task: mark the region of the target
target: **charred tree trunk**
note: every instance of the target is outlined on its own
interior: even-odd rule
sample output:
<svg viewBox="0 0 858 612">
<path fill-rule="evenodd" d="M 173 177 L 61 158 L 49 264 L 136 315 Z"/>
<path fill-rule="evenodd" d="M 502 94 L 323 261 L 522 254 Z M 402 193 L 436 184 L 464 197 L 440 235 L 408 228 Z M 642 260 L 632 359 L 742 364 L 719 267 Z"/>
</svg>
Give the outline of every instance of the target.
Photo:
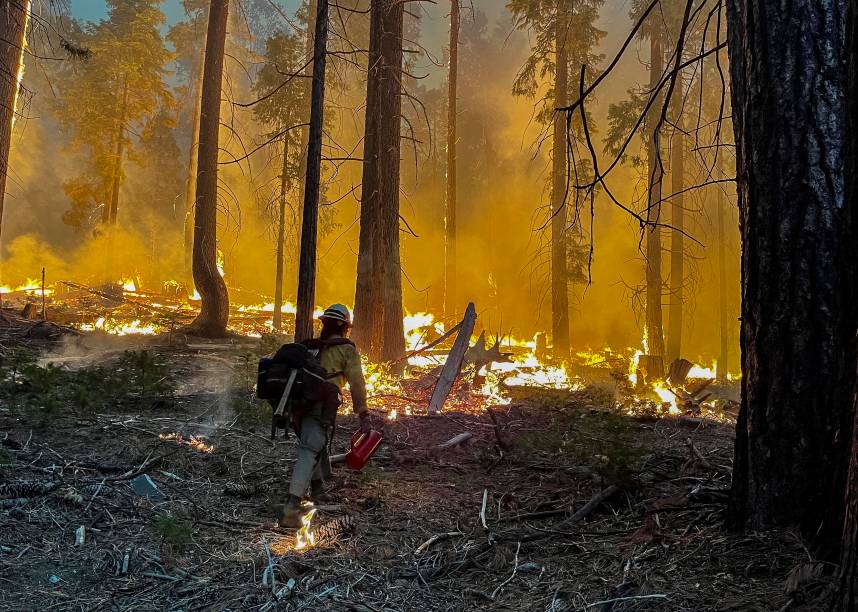
<svg viewBox="0 0 858 612">
<path fill-rule="evenodd" d="M 217 196 L 220 113 L 225 43 L 229 10 L 229 0 L 211 0 L 206 43 L 199 134 L 199 163 L 196 186 L 194 226 L 193 265 L 194 282 L 202 300 L 200 313 L 191 325 L 192 331 L 200 335 L 211 337 L 225 336 L 229 312 L 229 298 L 226 285 L 217 267 Z"/>
<path fill-rule="evenodd" d="M 276 263 L 273 318 L 272 325 L 274 330 L 280 330 L 282 325 L 283 283 L 284 271 L 286 224 L 286 196 L 289 185 L 288 170 L 289 148 L 289 137 L 286 133 L 283 137 L 283 154 L 278 211 L 277 241 L 276 250 Z"/>
<path fill-rule="evenodd" d="M 304 200 L 302 214 L 302 228 L 299 261 L 297 307 L 295 329 L 295 341 L 299 342 L 312 337 L 315 294 L 318 222 L 324 117 L 325 78 L 329 4 L 328 0 L 318 0 L 315 26 L 313 71 L 309 141 L 306 158 L 307 162 Z"/>
<path fill-rule="evenodd" d="M 718 302 L 719 316 L 719 339 L 720 343 L 716 374 L 718 379 L 724 380 L 729 370 L 731 326 L 729 311 L 730 298 L 728 293 L 727 270 L 726 264 L 727 256 L 726 232 L 727 200 L 725 193 L 720 186 L 716 186 L 716 208 L 718 275 L 719 298 Z"/>
<path fill-rule="evenodd" d="M 307 34 L 304 41 L 305 56 L 309 60 L 314 54 L 314 45 L 316 16 L 318 11 L 317 0 L 309 0 L 308 5 L 308 11 Z M 308 149 L 309 141 L 309 126 L 301 130 L 302 138 L 298 173 L 298 177 L 305 177 L 307 168 L 307 158 L 306 153 Z M 299 218 L 303 218 L 303 204 L 305 197 L 305 184 L 303 180 L 300 180 L 298 197 L 299 209 L 298 214 Z M 306 77 L 312 79 L 314 65 L 310 60 L 304 71 Z"/>
<path fill-rule="evenodd" d="M 5 9 L 0 10 L 0 65 L 3 75 L 0 79 L 0 237 L 2 235 L 4 204 L 13 126 L 15 119 L 16 106 L 22 73 L 24 48 L 26 43 L 26 32 L 30 9 L 30 0 L 15 0 L 6 3 Z"/>
<path fill-rule="evenodd" d="M 404 4 L 397 0 L 379 0 L 372 3 L 367 101 L 357 280 L 355 303 L 356 320 L 355 337 L 357 342 L 368 348 L 369 357 L 384 361 L 397 361 L 404 353 L 404 339 L 399 237 L 399 171 L 400 157 L 402 44 Z"/>
<path fill-rule="evenodd" d="M 551 257 L 551 289 L 553 358 L 561 362 L 569 359 L 570 353 L 570 331 L 569 327 L 567 223 L 567 178 L 568 171 L 566 114 L 555 112 L 553 122 L 552 188 Z M 568 55 L 567 50 L 569 30 L 565 0 L 558 0 L 555 27 L 555 66 L 554 99 L 555 107 L 565 106 L 568 101 Z"/>
<path fill-rule="evenodd" d="M 665 351 L 664 346 L 662 315 L 662 278 L 661 269 L 662 255 L 661 228 L 655 225 L 645 227 L 646 237 L 646 325 L 647 353 L 653 357 L 663 359 Z M 658 135 L 650 132 L 648 151 L 648 208 L 646 218 L 655 224 L 661 222 L 660 216 L 664 170 L 660 154 L 660 147 Z M 657 88 L 663 72 L 663 55 L 662 44 L 659 36 L 654 34 L 651 39 L 650 87 L 653 92 Z M 657 101 L 653 108 L 655 109 L 649 123 L 654 132 L 657 119 L 656 114 L 661 110 L 661 104 Z"/>
<path fill-rule="evenodd" d="M 193 261 L 194 218 L 195 202 L 195 195 L 198 167 L 200 117 L 202 100 L 203 77 L 205 48 L 203 48 L 203 55 L 200 59 L 194 90 L 194 108 L 192 138 L 188 156 L 185 202 L 184 233 L 184 252 L 185 270 L 187 277 L 187 289 L 190 294 L 193 287 L 193 273 L 192 269 Z"/>
<path fill-rule="evenodd" d="M 458 51 L 460 23 L 460 11 L 459 0 L 451 0 L 449 51 L 448 93 L 447 138 L 445 239 L 445 267 L 444 312 L 447 318 L 458 316 L 457 287 L 456 277 L 457 273 L 456 228 L 457 196 L 457 95 Z"/>
<path fill-rule="evenodd" d="M 671 235 L 669 324 L 667 338 L 666 354 L 668 363 L 682 356 L 682 344 L 684 293 L 684 204 L 685 136 L 682 130 L 682 87 L 679 87 L 674 97 L 674 120 L 676 127 L 673 132 L 671 144 L 671 183 L 672 195 L 670 199 L 671 217 Z M 682 83 L 680 77 L 678 84 Z"/>
<path fill-rule="evenodd" d="M 120 105 L 120 115 L 117 124 L 115 140 L 115 146 L 114 165 L 112 170 L 111 189 L 111 196 L 109 205 L 106 211 L 106 222 L 110 225 L 116 225 L 118 217 L 119 194 L 121 186 L 123 167 L 123 162 L 125 138 L 125 126 L 127 113 L 128 97 L 128 76 L 126 72 L 124 79 L 122 98 Z"/>
<path fill-rule="evenodd" d="M 858 379 L 853 384 L 851 401 L 853 416 L 851 451 L 849 455 L 848 476 L 845 498 L 845 516 L 840 559 L 841 576 L 840 589 L 833 608 L 841 612 L 851 612 L 858 609 Z M 846 146 L 846 199 L 847 205 L 846 220 L 847 232 L 846 243 L 853 246 L 856 242 L 855 202 L 858 197 L 858 125 L 858 0 L 849 0 L 847 12 L 847 34 L 846 65 L 848 69 L 847 99 L 848 103 L 846 132 L 849 136 Z M 856 293 L 854 288 L 849 300 L 854 303 Z M 853 254 L 847 253 L 844 259 L 850 258 L 854 266 Z"/>
<path fill-rule="evenodd" d="M 728 5 L 729 45 L 742 245 L 742 401 L 737 424 L 733 478 L 728 518 L 734 528 L 764 529 L 774 526 L 798 526 L 821 556 L 830 558 L 842 534 L 843 500 L 852 415 L 851 402 L 856 369 L 854 343 L 856 334 L 855 313 L 850 289 L 855 283 L 855 265 L 848 229 L 850 203 L 844 198 L 844 147 L 846 127 L 844 40 L 845 3 L 832 1 L 806 0 L 784 3 L 761 0 L 729 0 Z"/>
</svg>

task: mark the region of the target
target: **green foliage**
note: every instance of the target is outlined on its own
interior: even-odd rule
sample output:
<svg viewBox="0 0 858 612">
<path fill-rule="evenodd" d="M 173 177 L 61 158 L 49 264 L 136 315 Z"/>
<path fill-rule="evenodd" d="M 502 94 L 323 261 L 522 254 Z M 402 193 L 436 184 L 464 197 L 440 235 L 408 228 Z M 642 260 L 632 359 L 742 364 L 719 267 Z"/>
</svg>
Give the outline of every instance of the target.
<svg viewBox="0 0 858 612">
<path fill-rule="evenodd" d="M 91 366 L 71 370 L 51 364 L 41 365 L 37 362 L 38 354 L 25 347 L 17 347 L 9 350 L 0 357 L 0 400 L 19 409 L 47 414 L 51 414 L 63 410 L 75 412 L 87 412 L 112 408 L 135 403 L 145 398 L 170 396 L 174 390 L 174 384 L 167 367 L 148 351 L 126 351 L 114 364 Z"/>
<path fill-rule="evenodd" d="M 75 27 L 73 45 L 89 49 L 90 53 L 85 61 L 64 63 L 55 78 L 56 94 L 54 109 L 61 128 L 71 136 L 70 146 L 75 153 L 85 153 L 88 163 L 82 174 L 69 180 L 64 187 L 73 204 L 63 220 L 82 229 L 90 225 L 97 208 L 107 203 L 116 172 L 121 172 L 121 160 L 117 159 L 116 151 L 120 134 L 127 152 L 133 156 L 138 144 L 133 135 L 146 132 L 152 122 L 163 119 L 156 109 L 170 107 L 173 102 L 165 81 L 167 74 L 166 66 L 171 57 L 165 46 L 160 30 L 165 20 L 158 0 L 108 0 L 108 19 Z"/>
<path fill-rule="evenodd" d="M 157 518 L 154 522 L 152 527 L 155 532 L 162 540 L 166 544 L 177 550 L 180 550 L 192 542 L 193 530 L 192 524 L 187 520 L 171 515 L 164 515 Z"/>
</svg>

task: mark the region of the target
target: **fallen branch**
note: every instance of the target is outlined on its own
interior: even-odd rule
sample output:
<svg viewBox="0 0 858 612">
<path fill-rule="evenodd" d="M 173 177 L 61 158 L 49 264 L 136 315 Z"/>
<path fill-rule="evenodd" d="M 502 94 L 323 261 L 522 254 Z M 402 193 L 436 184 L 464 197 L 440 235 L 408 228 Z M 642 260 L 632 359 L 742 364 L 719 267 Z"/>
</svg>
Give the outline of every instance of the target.
<svg viewBox="0 0 858 612">
<path fill-rule="evenodd" d="M 509 578 L 502 583 L 493 591 L 491 595 L 491 599 L 494 600 L 500 590 L 514 579 L 517 573 L 519 565 L 519 554 L 521 546 L 521 542 L 518 542 L 516 551 L 514 559 L 514 568 L 512 573 Z"/>
<path fill-rule="evenodd" d="M 611 485 L 598 492 L 581 508 L 568 519 L 564 520 L 560 524 L 555 526 L 555 529 L 574 525 L 586 518 L 596 510 L 602 503 L 621 490 L 617 485 Z"/>
<path fill-rule="evenodd" d="M 436 453 L 459 446 L 469 440 L 473 437 L 473 433 L 468 432 L 464 432 L 455 436 L 449 440 L 434 447 L 432 452 Z"/>
<path fill-rule="evenodd" d="M 664 594 L 652 594 L 648 595 L 640 595 L 624 597 L 620 597 L 596 602 L 592 604 L 586 605 L 586 610 L 600 605 L 617 603 L 627 601 L 650 599 L 661 599 L 663 600 L 668 598 L 668 596 Z"/>
<path fill-rule="evenodd" d="M 456 379 L 460 374 L 463 360 L 470 343 L 470 339 L 476 322 L 476 311 L 474 303 L 469 303 L 453 346 L 443 367 L 441 373 L 430 400 L 428 410 L 429 414 L 437 414 L 442 408 L 449 394 Z"/>
<path fill-rule="evenodd" d="M 455 532 L 448 532 L 434 535 L 415 549 L 414 554 L 418 555 L 428 550 L 431 546 L 440 541 L 454 537 L 463 535 L 462 532 L 457 531 Z"/>
</svg>

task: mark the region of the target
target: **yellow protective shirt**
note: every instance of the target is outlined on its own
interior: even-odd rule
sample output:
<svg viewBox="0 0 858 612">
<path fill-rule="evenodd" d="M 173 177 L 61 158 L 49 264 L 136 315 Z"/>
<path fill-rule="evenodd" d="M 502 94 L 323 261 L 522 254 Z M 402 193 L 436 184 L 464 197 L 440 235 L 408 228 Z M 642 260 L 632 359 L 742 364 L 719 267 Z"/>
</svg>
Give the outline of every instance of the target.
<svg viewBox="0 0 858 612">
<path fill-rule="evenodd" d="M 323 369 L 329 374 L 339 374 L 328 380 L 342 388 L 348 383 L 352 397 L 354 412 L 361 413 L 367 411 L 367 398 L 366 385 L 359 353 L 353 344 L 342 344 L 326 347 L 321 351 L 320 362 Z"/>
</svg>

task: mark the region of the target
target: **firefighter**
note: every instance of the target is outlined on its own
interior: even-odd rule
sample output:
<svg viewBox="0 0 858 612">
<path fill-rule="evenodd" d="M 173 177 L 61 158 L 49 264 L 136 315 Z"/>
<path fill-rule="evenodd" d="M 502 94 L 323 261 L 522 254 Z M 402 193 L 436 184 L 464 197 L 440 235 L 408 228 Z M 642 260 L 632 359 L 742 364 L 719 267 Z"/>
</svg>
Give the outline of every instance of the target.
<svg viewBox="0 0 858 612">
<path fill-rule="evenodd" d="M 330 385 L 336 395 L 334 400 L 339 406 L 339 391 L 348 383 L 355 413 L 359 415 L 361 432 L 368 433 L 371 429 L 370 415 L 367 406 L 366 386 L 359 354 L 354 344 L 347 338 L 352 322 L 350 312 L 343 304 L 333 304 L 319 318 L 322 325 L 320 336 L 304 343 L 310 348 L 319 350 L 319 362 L 328 375 L 328 381 L 336 386 Z M 333 421 L 323 417 L 324 401 L 316 402 L 295 426 L 299 440 L 297 459 L 293 469 L 287 502 L 281 513 L 280 522 L 281 527 L 294 528 L 301 527 L 302 508 L 301 502 L 309 486 L 311 499 L 319 501 L 323 494 L 324 481 L 330 477 L 331 469 L 327 446 L 333 431 Z"/>
</svg>

